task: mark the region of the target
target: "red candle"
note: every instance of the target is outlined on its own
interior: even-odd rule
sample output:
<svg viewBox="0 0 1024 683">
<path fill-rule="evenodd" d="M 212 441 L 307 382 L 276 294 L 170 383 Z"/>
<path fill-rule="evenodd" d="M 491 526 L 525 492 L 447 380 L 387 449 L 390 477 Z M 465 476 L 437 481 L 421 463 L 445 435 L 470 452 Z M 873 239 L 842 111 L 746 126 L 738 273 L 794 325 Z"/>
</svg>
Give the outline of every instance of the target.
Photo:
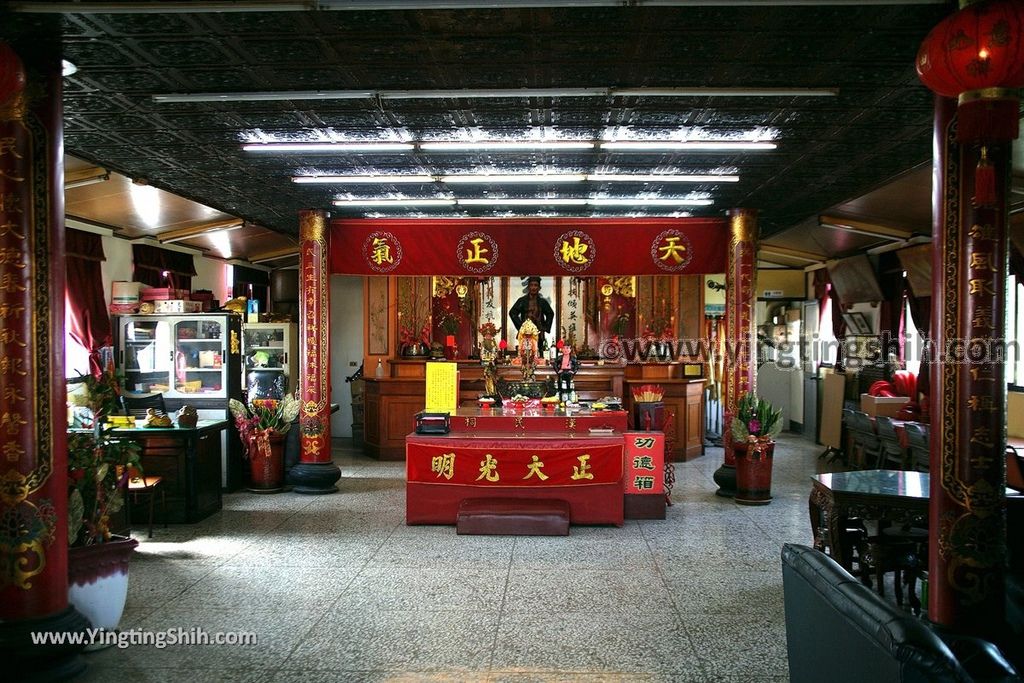
<svg viewBox="0 0 1024 683">
<path fill-rule="evenodd" d="M 446 340 L 446 345 L 450 347 L 454 347 L 456 344 L 454 335 L 447 335 Z"/>
</svg>

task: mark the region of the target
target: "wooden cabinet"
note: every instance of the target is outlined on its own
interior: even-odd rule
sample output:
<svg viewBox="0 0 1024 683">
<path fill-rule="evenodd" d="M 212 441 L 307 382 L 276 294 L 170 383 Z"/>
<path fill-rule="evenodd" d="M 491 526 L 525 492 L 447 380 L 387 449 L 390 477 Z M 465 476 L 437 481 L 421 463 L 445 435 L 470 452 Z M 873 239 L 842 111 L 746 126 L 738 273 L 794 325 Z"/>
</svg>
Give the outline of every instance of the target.
<svg viewBox="0 0 1024 683">
<path fill-rule="evenodd" d="M 425 402 L 425 386 L 423 378 L 365 378 L 364 407 L 365 428 L 364 435 L 364 453 L 380 460 L 405 460 L 405 437 L 415 429 L 415 414 L 423 410 Z"/>
<path fill-rule="evenodd" d="M 664 390 L 663 402 L 665 409 L 667 423 L 664 430 L 672 444 L 671 450 L 666 450 L 666 458 L 683 461 L 692 459 L 704 454 L 704 379 L 650 379 L 626 378 L 627 407 L 632 415 L 632 388 L 644 384 L 656 384 Z"/>
</svg>

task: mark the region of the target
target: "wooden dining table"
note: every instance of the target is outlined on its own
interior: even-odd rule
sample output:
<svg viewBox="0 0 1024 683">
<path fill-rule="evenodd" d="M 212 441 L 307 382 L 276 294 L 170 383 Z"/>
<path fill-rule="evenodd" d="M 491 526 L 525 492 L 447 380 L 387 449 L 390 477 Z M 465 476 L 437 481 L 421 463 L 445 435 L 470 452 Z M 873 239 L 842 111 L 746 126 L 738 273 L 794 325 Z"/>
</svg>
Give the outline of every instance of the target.
<svg viewBox="0 0 1024 683">
<path fill-rule="evenodd" d="M 826 521 L 828 544 L 832 557 L 848 571 L 852 571 L 852 560 L 839 540 L 848 519 L 852 517 L 873 520 L 885 519 L 897 523 L 909 523 L 928 515 L 929 489 L 929 475 L 925 472 L 881 469 L 817 474 L 812 476 L 812 488 L 809 499 L 809 509 L 811 526 L 816 546 L 822 539 L 820 526 L 823 515 Z"/>
</svg>

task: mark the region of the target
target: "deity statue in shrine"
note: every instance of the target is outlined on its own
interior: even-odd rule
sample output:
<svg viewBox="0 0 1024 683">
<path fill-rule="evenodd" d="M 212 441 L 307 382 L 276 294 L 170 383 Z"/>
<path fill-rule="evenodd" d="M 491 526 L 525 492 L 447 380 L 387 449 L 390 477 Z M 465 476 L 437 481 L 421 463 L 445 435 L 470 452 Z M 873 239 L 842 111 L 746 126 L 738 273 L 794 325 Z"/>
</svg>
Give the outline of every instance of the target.
<svg viewBox="0 0 1024 683">
<path fill-rule="evenodd" d="M 532 320 L 527 319 L 520 325 L 518 336 L 518 357 L 524 382 L 532 382 L 534 378 L 534 372 L 538 356 L 540 352 L 539 341 L 539 332 Z"/>
<path fill-rule="evenodd" d="M 480 359 L 483 370 L 485 385 L 485 396 L 494 398 L 498 396 L 496 385 L 497 377 L 497 363 L 500 352 L 499 347 L 494 338 L 497 332 L 496 325 L 489 321 L 480 326 L 479 331 L 483 337 L 480 347 Z"/>
<path fill-rule="evenodd" d="M 550 304 L 544 296 L 540 294 L 541 278 L 537 276 L 529 276 L 527 280 L 527 292 L 516 301 L 509 310 L 509 316 L 516 328 L 521 332 L 527 320 L 533 323 L 538 341 L 538 349 L 543 350 L 545 334 L 550 332 L 554 318 L 554 312 Z"/>
</svg>

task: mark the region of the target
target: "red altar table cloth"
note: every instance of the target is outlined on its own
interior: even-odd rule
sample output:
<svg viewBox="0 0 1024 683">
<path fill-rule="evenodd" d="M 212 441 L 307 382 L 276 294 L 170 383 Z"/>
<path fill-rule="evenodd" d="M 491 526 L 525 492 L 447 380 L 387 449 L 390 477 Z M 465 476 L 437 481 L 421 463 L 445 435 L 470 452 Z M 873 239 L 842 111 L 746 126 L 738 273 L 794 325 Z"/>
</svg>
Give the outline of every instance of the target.
<svg viewBox="0 0 1024 683">
<path fill-rule="evenodd" d="M 497 408 L 486 410 L 474 407 L 461 407 L 450 420 L 451 432 L 464 433 L 471 432 L 502 432 L 508 434 L 523 432 L 531 434 L 540 433 L 564 433 L 582 435 L 588 435 L 590 428 L 609 427 L 620 434 L 627 430 L 627 413 L 623 411 L 599 411 L 585 414 L 567 415 L 562 411 L 546 411 L 540 409 L 517 412 Z"/>
<path fill-rule="evenodd" d="M 576 524 L 623 524 L 623 436 L 619 434 L 599 436 L 578 436 L 556 433 L 515 434 L 499 432 L 476 432 L 429 436 L 412 434 L 406 437 L 407 495 L 407 524 L 456 524 L 459 503 L 466 499 L 487 497 L 566 500 L 570 507 L 570 522 Z"/>
</svg>

